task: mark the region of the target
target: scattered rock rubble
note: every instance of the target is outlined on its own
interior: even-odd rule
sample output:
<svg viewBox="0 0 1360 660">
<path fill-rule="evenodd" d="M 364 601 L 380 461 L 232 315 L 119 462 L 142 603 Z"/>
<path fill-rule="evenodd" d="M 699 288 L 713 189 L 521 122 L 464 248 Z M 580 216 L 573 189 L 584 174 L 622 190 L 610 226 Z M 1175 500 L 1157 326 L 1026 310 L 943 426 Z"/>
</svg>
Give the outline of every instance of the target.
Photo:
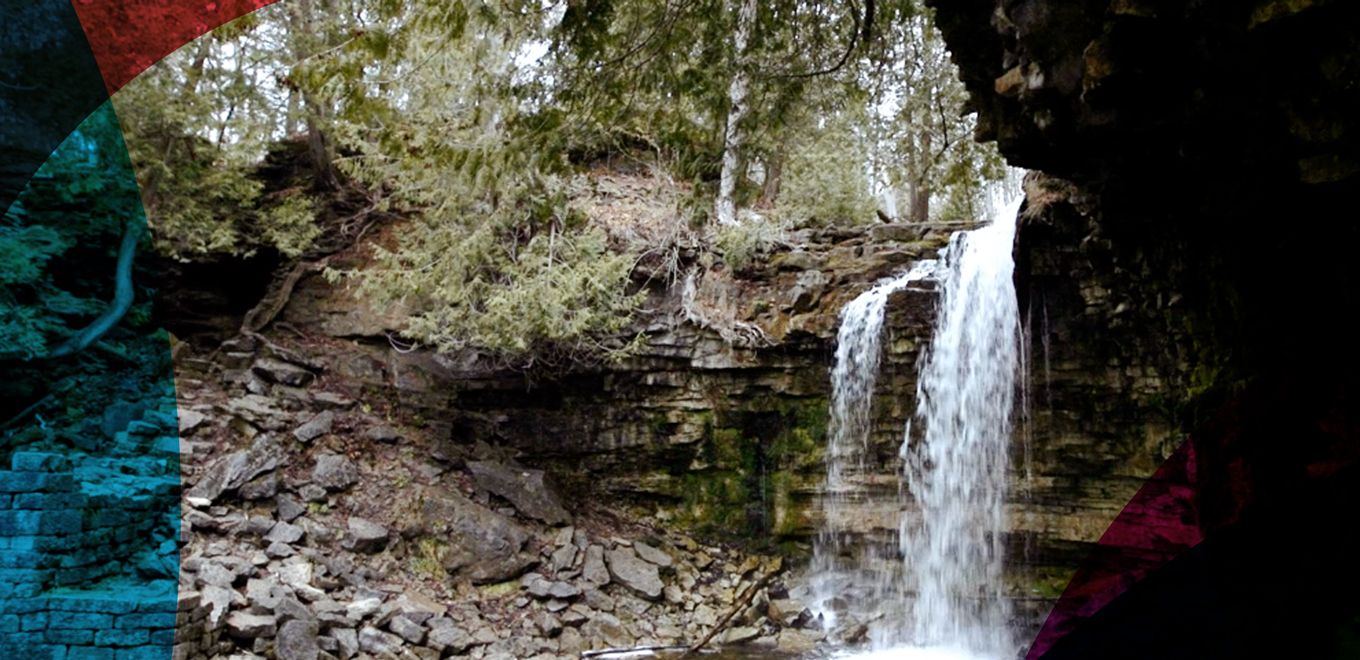
<svg viewBox="0 0 1360 660">
<path fill-rule="evenodd" d="M 745 555 L 667 531 L 598 520 L 578 512 L 580 504 L 560 498 L 545 473 L 496 458 L 451 460 L 422 446 L 421 430 L 372 414 L 361 399 L 339 391 L 344 383 L 294 353 L 240 340 L 224 348 L 238 368 L 225 370 L 220 379 L 182 377 L 181 392 L 185 485 L 182 520 L 181 608 L 196 625 L 181 627 L 175 657 L 278 658 L 288 660 L 463 657 L 508 659 L 574 657 L 593 649 L 691 645 L 722 624 L 713 642 L 792 652 L 808 651 L 825 637 L 811 613 L 775 579 L 744 604 L 737 601 L 758 579 L 784 569 L 780 558 Z"/>
</svg>

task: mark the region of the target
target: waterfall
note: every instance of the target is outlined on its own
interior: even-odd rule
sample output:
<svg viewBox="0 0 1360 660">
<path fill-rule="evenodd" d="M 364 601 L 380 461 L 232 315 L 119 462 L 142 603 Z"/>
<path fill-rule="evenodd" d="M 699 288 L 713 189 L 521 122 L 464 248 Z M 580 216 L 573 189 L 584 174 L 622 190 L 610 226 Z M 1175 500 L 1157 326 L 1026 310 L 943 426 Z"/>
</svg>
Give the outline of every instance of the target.
<svg viewBox="0 0 1360 660">
<path fill-rule="evenodd" d="M 841 310 L 834 367 L 831 374 L 832 392 L 828 430 L 826 492 L 822 509 L 824 520 L 816 542 L 810 584 L 812 595 L 827 626 L 834 626 L 839 612 L 850 609 L 853 621 L 900 619 L 907 611 L 888 607 L 902 602 L 897 591 L 901 573 L 896 547 L 878 547 L 848 542 L 864 532 L 866 517 L 862 502 L 852 499 L 852 495 L 867 488 L 865 469 L 872 426 L 872 402 L 881 356 L 881 334 L 889 296 L 931 276 L 936 262 L 922 261 L 907 273 L 880 282 L 845 305 Z"/>
<path fill-rule="evenodd" d="M 826 519 L 816 544 L 809 588 L 814 603 L 832 630 L 841 617 L 866 627 L 872 650 L 865 658 L 1004 658 L 1015 654 L 1007 629 L 1009 610 L 1003 595 L 1005 504 L 1013 405 L 1020 361 L 1020 324 L 1012 278 L 1012 245 L 1019 202 L 993 195 L 993 222 L 979 229 L 955 234 L 937 262 L 922 262 L 909 273 L 879 284 L 845 306 L 838 336 L 827 453 L 827 494 L 823 508 Z M 914 419 L 907 424 L 899 455 L 901 467 L 896 548 L 848 547 L 848 534 L 866 531 L 850 486 L 866 487 L 865 460 L 872 423 L 871 408 L 880 355 L 881 329 L 889 295 L 926 278 L 934 281 L 940 298 L 932 340 L 921 361 Z"/>
<path fill-rule="evenodd" d="M 1005 502 L 1013 404 L 1019 360 L 1019 318 L 1014 287 L 1012 250 L 1018 201 L 1004 206 L 998 199 L 999 208 L 990 226 L 954 235 L 938 269 L 940 304 L 933 337 L 918 380 L 916 432 L 907 431 L 901 450 L 908 487 L 920 517 L 904 517 L 900 536 L 901 548 L 916 595 L 907 640 L 916 645 L 952 647 L 973 655 L 1001 656 L 1011 647 L 1007 632 L 1008 609 L 1003 594 Z"/>
</svg>

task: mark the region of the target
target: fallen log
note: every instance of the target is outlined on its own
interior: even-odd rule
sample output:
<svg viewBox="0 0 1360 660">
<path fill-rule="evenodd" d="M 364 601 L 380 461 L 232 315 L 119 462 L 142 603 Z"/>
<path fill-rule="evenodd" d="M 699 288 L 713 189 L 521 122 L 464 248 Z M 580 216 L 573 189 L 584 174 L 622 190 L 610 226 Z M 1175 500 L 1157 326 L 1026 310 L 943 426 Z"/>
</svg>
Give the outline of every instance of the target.
<svg viewBox="0 0 1360 660">
<path fill-rule="evenodd" d="M 724 617 L 698 642 L 689 647 L 681 657 L 685 657 L 696 654 L 702 650 L 719 633 L 726 629 L 737 613 L 749 605 L 757 593 L 766 586 L 773 577 L 779 573 L 780 569 L 776 568 L 766 573 L 758 580 L 745 590 Z"/>
</svg>

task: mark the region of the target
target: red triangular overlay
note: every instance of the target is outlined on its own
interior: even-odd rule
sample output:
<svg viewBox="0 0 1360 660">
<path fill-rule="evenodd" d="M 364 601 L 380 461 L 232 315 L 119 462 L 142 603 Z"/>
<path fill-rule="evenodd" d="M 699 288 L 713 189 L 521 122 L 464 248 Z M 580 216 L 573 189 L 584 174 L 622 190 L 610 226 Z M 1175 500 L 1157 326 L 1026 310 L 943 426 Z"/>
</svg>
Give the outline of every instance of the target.
<svg viewBox="0 0 1360 660">
<path fill-rule="evenodd" d="M 1026 660 L 1038 660 L 1060 639 L 1148 575 L 1203 540 L 1196 513 L 1195 452 L 1192 443 L 1186 441 L 1139 490 L 1106 530 L 1089 556 L 1075 574 L 1044 623 L 1026 655 Z"/>
<path fill-rule="evenodd" d="M 71 0 L 79 18 L 110 95 L 152 65 L 194 39 L 223 24 L 276 1 L 265 0 Z"/>
</svg>

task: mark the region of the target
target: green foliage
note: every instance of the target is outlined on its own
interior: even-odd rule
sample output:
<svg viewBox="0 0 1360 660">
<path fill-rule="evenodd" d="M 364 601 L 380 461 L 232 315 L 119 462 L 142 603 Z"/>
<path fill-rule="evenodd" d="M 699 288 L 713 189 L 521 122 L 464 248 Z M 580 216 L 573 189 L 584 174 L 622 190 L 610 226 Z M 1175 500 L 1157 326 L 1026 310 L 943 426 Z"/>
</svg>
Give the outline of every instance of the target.
<svg viewBox="0 0 1360 660">
<path fill-rule="evenodd" d="M 761 217 L 748 217 L 742 223 L 731 225 L 723 225 L 716 228 L 714 243 L 728 267 L 739 270 L 750 264 L 759 256 L 785 240 L 785 229 L 777 220 Z"/>
<path fill-rule="evenodd" d="M 315 220 L 315 205 L 313 200 L 301 194 L 291 194 L 262 212 L 263 219 L 261 232 L 264 241 L 274 246 L 281 253 L 290 258 L 296 258 L 308 249 L 320 234 L 321 230 Z"/>
<path fill-rule="evenodd" d="M 46 353 L 46 337 L 60 328 L 46 313 L 43 308 L 23 305 L 7 293 L 0 295 L 0 307 L 4 312 L 0 320 L 0 353 L 6 356 L 14 356 L 27 359 Z"/>
<path fill-rule="evenodd" d="M 69 335 L 102 310 L 111 285 L 112 257 L 126 222 L 142 223 L 137 195 L 125 157 L 116 119 L 109 106 L 104 106 L 85 120 L 45 163 L 0 222 L 0 358 L 30 359 L 46 355 L 52 346 Z"/>
<path fill-rule="evenodd" d="M 872 147 L 855 128 L 863 125 L 863 113 L 842 112 L 827 118 L 819 130 L 810 133 L 808 138 L 794 143 L 783 174 L 783 189 L 776 206 L 778 216 L 795 227 L 812 226 L 852 226 L 875 221 L 876 203 L 872 196 L 865 168 L 864 155 L 871 153 Z"/>
<path fill-rule="evenodd" d="M 608 244 L 599 223 L 572 213 L 567 184 L 577 168 L 611 152 L 647 153 L 693 194 L 694 211 L 678 217 L 702 220 L 711 209 L 724 154 L 736 165 L 735 203 L 759 211 L 708 235 L 729 266 L 740 269 L 782 239 L 785 227 L 872 222 L 880 198 L 903 188 L 935 201 L 930 216 L 947 219 L 975 214 L 981 180 L 991 176 L 994 158 L 965 139 L 972 121 L 957 119 L 965 96 L 945 53 L 916 0 L 880 0 L 867 17 L 861 4 L 786 0 L 758 3 L 754 17 L 742 21 L 732 0 L 661 3 L 645 0 L 595 0 L 546 5 L 536 0 L 415 0 L 297 0 L 261 10 L 182 50 L 120 92 L 119 100 L 159 249 L 178 258 L 248 253 L 266 247 L 297 257 L 318 239 L 317 213 L 340 173 L 368 190 L 376 210 L 410 217 L 393 244 L 351 275 L 372 304 L 397 305 L 408 315 L 404 334 L 442 350 L 483 350 L 520 364 L 617 356 L 633 345 L 626 332 L 642 300 L 629 276 L 640 246 Z M 256 164 L 272 142 L 305 136 L 315 185 L 258 181 Z M 739 25 L 748 27 L 747 47 L 737 53 L 732 38 Z M 746 112 L 733 112 L 735 87 L 746 87 Z M 729 120 L 744 139 L 725 140 Z"/>
<path fill-rule="evenodd" d="M 483 349 L 519 366 L 622 355 L 634 344 L 618 337 L 641 301 L 641 294 L 630 292 L 631 255 L 609 251 L 602 232 L 569 210 L 561 156 L 551 131 L 542 131 L 552 114 L 525 115 L 524 97 L 516 93 L 526 67 L 516 61 L 516 49 L 539 38 L 539 27 L 508 9 L 478 4 L 479 11 L 433 17 L 417 11 L 407 18 L 404 41 L 370 69 L 397 72 L 402 92 L 346 99 L 336 125 L 337 134 L 359 153 L 340 164 L 347 174 L 373 187 L 390 191 L 390 203 L 414 216 L 395 250 L 378 250 L 372 266 L 348 274 L 358 279 L 362 293 L 380 304 L 400 304 L 411 313 L 404 334 L 442 350 Z"/>
<path fill-rule="evenodd" d="M 994 144 L 981 145 L 972 139 L 977 117 L 965 111 L 968 97 L 938 31 L 934 26 L 929 12 L 923 12 L 889 27 L 895 36 L 887 40 L 893 51 L 889 64 L 868 89 L 869 124 L 866 128 L 875 146 L 871 161 L 872 179 L 887 197 L 896 201 L 889 214 L 912 220 L 978 220 L 982 215 L 982 191 L 986 182 L 1000 180 L 1005 169 Z"/>
<path fill-rule="evenodd" d="M 41 225 L 22 227 L 0 227 L 0 285 L 7 287 L 18 285 L 32 286 L 38 283 L 51 259 L 65 251 L 70 246 L 55 229 Z"/>
<path fill-rule="evenodd" d="M 248 255 L 264 246 L 295 257 L 309 246 L 319 231 L 307 214 L 311 202 L 293 196 L 272 207 L 263 198 L 264 186 L 253 170 L 269 144 L 282 136 L 294 119 L 276 109 L 280 91 L 258 72 L 272 59 L 279 67 L 288 50 L 277 43 L 279 30 L 260 27 L 278 19 L 278 9 L 269 9 L 263 16 L 251 15 L 226 25 L 157 63 L 114 96 L 139 181 L 155 246 L 162 253 L 185 261 L 219 254 Z"/>
<path fill-rule="evenodd" d="M 513 253 L 501 248 L 499 235 L 490 224 L 453 230 L 427 219 L 412 230 L 398 252 L 381 251 L 373 267 L 357 272 L 363 292 L 381 303 L 403 304 L 413 310 L 405 334 L 444 350 L 485 349 L 526 367 L 535 360 L 589 359 L 603 355 L 622 355 L 633 345 L 609 340 L 627 325 L 642 296 L 626 292 L 632 258 L 608 252 L 599 229 L 535 235 Z"/>
</svg>

